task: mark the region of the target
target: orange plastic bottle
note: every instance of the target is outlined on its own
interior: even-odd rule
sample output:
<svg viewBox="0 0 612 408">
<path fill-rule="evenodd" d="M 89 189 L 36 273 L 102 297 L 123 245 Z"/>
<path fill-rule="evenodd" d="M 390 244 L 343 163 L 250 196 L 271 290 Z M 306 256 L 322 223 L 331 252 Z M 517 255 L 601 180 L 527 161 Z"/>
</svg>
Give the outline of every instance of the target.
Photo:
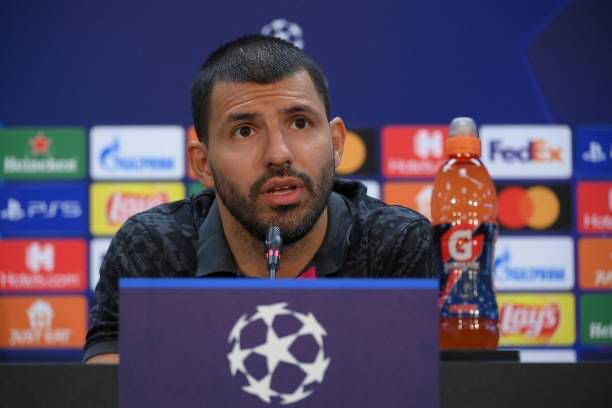
<svg viewBox="0 0 612 408">
<path fill-rule="evenodd" d="M 439 331 L 441 349 L 496 349 L 498 342 L 498 311 L 492 278 L 495 242 L 497 235 L 497 203 L 495 187 L 488 172 L 479 158 L 481 148 L 475 122 L 470 118 L 454 118 L 449 127 L 449 138 L 446 144 L 447 161 L 442 165 L 435 178 L 431 202 L 431 209 L 436 257 L 435 263 L 440 279 L 440 293 L 439 297 L 440 319 Z"/>
</svg>

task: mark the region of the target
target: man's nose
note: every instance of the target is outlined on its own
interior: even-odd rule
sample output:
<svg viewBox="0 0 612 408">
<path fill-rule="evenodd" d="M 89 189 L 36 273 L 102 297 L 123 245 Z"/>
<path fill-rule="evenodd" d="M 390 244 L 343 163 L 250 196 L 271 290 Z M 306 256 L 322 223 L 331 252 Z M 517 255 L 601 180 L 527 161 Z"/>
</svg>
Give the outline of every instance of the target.
<svg viewBox="0 0 612 408">
<path fill-rule="evenodd" d="M 266 167 L 289 167 L 293 162 L 293 155 L 290 146 L 288 145 L 286 137 L 280 129 L 271 129 L 268 136 L 267 146 L 265 146 L 265 161 Z"/>
</svg>

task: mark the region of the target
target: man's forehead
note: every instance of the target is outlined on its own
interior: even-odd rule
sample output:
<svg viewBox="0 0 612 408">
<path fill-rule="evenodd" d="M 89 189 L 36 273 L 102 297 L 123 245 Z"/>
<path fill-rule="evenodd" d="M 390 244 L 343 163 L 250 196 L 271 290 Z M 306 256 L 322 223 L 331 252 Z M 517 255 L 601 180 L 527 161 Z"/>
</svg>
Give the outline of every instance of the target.
<svg viewBox="0 0 612 408">
<path fill-rule="evenodd" d="M 310 107 L 314 110 L 325 109 L 323 101 L 307 71 L 300 71 L 294 74 L 289 75 L 271 83 L 261 84 L 250 82 L 234 82 L 222 80 L 214 82 L 211 94 L 211 119 L 216 116 L 217 121 L 236 109 L 257 103 L 259 99 L 286 100 L 289 105 L 292 100 L 299 100 L 301 105 Z"/>
</svg>

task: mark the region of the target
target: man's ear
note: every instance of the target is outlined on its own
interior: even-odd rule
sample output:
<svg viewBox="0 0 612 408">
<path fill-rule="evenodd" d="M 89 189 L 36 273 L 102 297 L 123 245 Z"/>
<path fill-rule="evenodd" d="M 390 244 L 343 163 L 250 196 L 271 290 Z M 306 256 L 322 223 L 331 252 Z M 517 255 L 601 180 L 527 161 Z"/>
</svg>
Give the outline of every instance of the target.
<svg viewBox="0 0 612 408">
<path fill-rule="evenodd" d="M 197 179 L 206 187 L 211 189 L 215 188 L 214 178 L 210 166 L 207 147 L 204 143 L 197 141 L 189 141 L 188 146 L 188 151 L 189 163 Z"/>
<path fill-rule="evenodd" d="M 332 144 L 334 152 L 334 156 L 335 168 L 339 166 L 341 162 L 343 154 L 347 131 L 345 125 L 343 121 L 340 117 L 336 117 L 329 122 L 332 136 Z"/>
</svg>

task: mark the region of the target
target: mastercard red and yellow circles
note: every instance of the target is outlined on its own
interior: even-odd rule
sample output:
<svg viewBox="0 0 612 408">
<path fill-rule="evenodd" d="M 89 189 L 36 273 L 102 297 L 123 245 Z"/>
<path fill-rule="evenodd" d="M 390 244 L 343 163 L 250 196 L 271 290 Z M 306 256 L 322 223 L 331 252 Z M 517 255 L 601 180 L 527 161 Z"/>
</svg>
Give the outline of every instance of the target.
<svg viewBox="0 0 612 408">
<path fill-rule="evenodd" d="M 367 156 L 367 148 L 361 137 L 354 132 L 348 130 L 346 137 L 343 155 L 340 165 L 336 168 L 336 172 L 340 175 L 345 175 L 353 173 L 360 169 L 363 165 Z"/>
<path fill-rule="evenodd" d="M 510 229 L 519 229 L 527 227 L 535 229 L 546 229 L 553 225 L 559 217 L 561 207 L 557 195 L 548 187 L 539 185 L 526 188 L 518 186 L 512 186 L 505 188 L 498 192 L 498 219 L 503 226 Z"/>
</svg>

